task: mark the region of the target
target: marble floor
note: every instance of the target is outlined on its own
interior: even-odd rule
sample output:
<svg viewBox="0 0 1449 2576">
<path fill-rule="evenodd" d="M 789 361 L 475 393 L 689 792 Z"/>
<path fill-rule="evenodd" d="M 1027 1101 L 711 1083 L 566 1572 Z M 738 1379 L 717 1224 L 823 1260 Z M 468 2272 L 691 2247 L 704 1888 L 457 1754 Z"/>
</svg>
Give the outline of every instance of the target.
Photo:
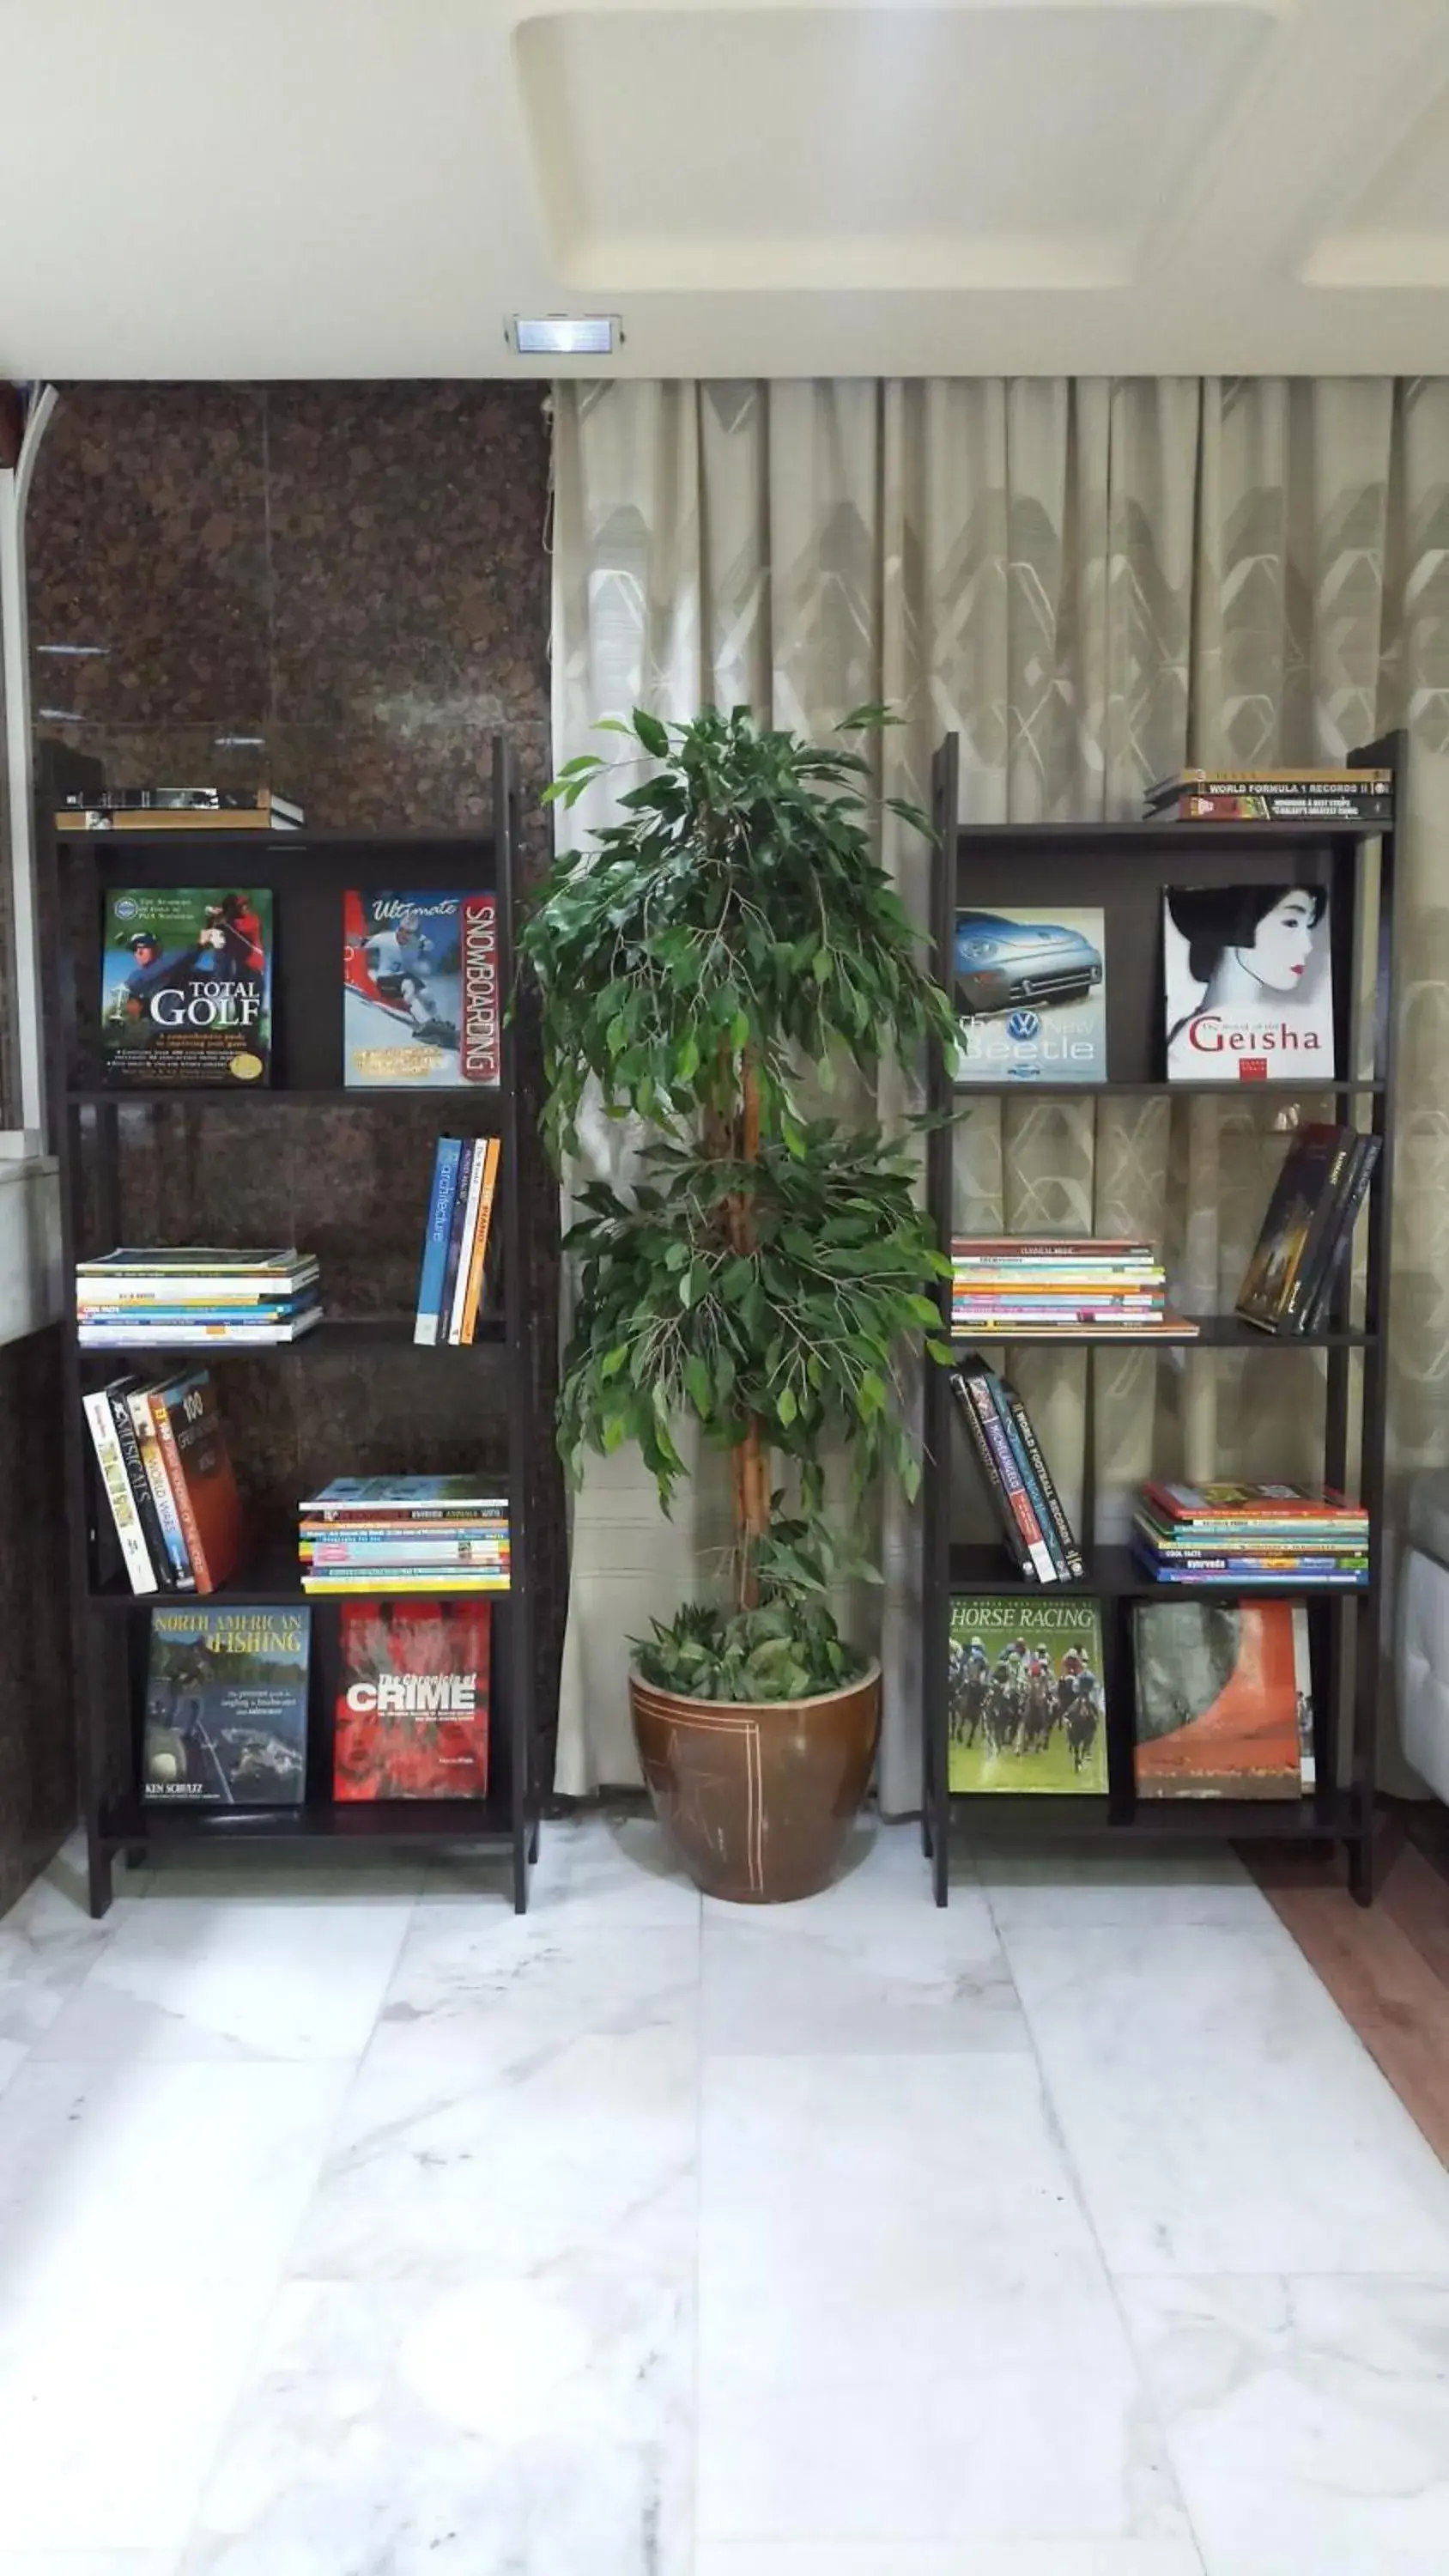
<svg viewBox="0 0 1449 2576">
<path fill-rule="evenodd" d="M 71 1855 L 0 1926 L 0 2576 L 1440 2576 L 1449 2562 L 1449 2178 L 1258 1891 L 1227 1855 L 979 1857 L 936 1913 L 913 1830 L 863 1831 L 841 1883 L 814 1904 L 756 1914 L 702 1904 L 671 1869 L 650 1825 L 597 1819 L 548 1831 L 531 1914 L 518 1923 L 488 1870 L 457 1857 L 402 1867 L 364 1854 L 218 1858 L 131 1878 L 103 1926 L 84 1919 Z"/>
</svg>

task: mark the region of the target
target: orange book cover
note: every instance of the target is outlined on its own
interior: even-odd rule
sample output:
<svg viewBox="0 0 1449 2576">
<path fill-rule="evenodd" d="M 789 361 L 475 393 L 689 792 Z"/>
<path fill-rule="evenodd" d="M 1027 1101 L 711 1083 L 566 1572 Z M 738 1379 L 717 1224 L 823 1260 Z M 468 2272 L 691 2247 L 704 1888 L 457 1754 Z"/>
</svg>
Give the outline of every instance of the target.
<svg viewBox="0 0 1449 2576">
<path fill-rule="evenodd" d="M 213 1380 L 205 1369 L 192 1370 L 147 1390 L 147 1399 L 199 1592 L 207 1595 L 229 1581 L 238 1567 L 241 1545 L 241 1505 L 221 1425 Z"/>
<path fill-rule="evenodd" d="M 1311 1689 L 1306 1611 L 1287 1601 L 1245 1601 L 1142 1604 L 1134 1616 L 1137 1789 L 1142 1797 L 1296 1798 L 1300 1793 L 1302 1751 L 1311 1751 Z"/>
<path fill-rule="evenodd" d="M 501 1157 L 501 1141 L 491 1137 L 486 1144 L 482 1181 L 461 1326 L 461 1341 L 468 1345 L 474 1341 L 491 1226 L 492 1209 Z"/>
</svg>

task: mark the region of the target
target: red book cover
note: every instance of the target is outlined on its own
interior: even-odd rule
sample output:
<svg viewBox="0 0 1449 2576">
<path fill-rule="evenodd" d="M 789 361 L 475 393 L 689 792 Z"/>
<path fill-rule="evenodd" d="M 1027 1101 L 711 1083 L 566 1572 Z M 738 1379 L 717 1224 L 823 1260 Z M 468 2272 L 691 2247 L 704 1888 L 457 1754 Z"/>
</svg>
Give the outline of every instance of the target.
<svg viewBox="0 0 1449 2576">
<path fill-rule="evenodd" d="M 487 1792 L 490 1658 L 490 1604 L 464 1595 L 440 1599 L 407 1595 L 389 1599 L 345 1600 L 340 1609 L 340 1679 L 335 1723 L 334 1794 L 338 1801 L 484 1797 Z"/>
<path fill-rule="evenodd" d="M 147 1391 L 147 1399 L 199 1594 L 208 1594 L 227 1583 L 236 1572 L 241 1550 L 241 1505 L 220 1421 L 214 1385 L 206 1369 L 192 1370 Z"/>
</svg>

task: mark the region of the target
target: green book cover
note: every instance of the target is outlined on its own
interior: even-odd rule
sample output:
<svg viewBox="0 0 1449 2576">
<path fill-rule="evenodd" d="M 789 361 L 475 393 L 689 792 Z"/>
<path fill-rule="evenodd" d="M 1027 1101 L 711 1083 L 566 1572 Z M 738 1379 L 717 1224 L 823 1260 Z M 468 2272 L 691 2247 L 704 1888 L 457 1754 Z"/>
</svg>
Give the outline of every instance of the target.
<svg viewBox="0 0 1449 2576">
<path fill-rule="evenodd" d="M 1018 1595 L 958 1596 L 952 1602 L 948 1689 L 948 1786 L 951 1791 L 1102 1795 L 1108 1787 L 1100 1612 L 1097 1602 L 1077 1596 L 1052 1599 Z"/>
</svg>

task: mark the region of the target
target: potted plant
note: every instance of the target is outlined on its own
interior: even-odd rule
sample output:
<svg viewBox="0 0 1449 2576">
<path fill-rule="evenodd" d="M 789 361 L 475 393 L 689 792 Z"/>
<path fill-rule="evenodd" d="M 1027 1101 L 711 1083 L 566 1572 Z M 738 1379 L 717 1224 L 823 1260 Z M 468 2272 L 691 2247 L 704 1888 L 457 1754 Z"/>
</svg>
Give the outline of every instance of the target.
<svg viewBox="0 0 1449 2576">
<path fill-rule="evenodd" d="M 944 1361 L 933 1281 L 948 1272 L 917 1199 L 913 1156 L 860 1116 L 806 1114 L 804 1089 L 837 1103 L 850 1061 L 869 1078 L 886 1049 L 912 1059 L 927 1035 L 954 1036 L 949 1000 L 920 968 L 917 934 L 872 852 L 870 762 L 844 743 L 821 749 L 736 711 L 705 710 L 683 725 L 638 712 L 621 732 L 653 770 L 618 799 L 619 820 L 555 860 L 520 944 L 541 991 L 551 1147 L 568 1152 L 591 1083 L 612 1115 L 635 1115 L 654 1131 L 632 1196 L 593 1182 L 569 1238 L 579 1290 L 558 1405 L 560 1448 L 576 1476 L 586 1453 L 637 1441 L 666 1507 L 685 1468 L 675 1433 L 689 1419 L 732 1460 L 734 1541 L 727 1582 L 637 1643 L 629 1689 L 641 1763 L 658 1811 L 706 1891 L 751 1902 L 801 1896 L 825 1884 L 870 1778 L 879 1724 L 880 1666 L 841 1637 L 829 1596 L 845 1580 L 869 1571 L 855 1536 L 827 1511 L 822 1451 L 840 1441 L 853 1453 L 857 1501 L 882 1469 L 915 1493 L 920 1464 L 897 1403 L 902 1352 L 918 1336 Z M 568 762 L 548 795 L 575 804 L 606 763 L 589 753 Z M 889 720 L 882 709 L 859 709 L 839 731 L 860 733 Z M 915 807 L 887 800 L 912 830 L 930 831 Z"/>
</svg>

